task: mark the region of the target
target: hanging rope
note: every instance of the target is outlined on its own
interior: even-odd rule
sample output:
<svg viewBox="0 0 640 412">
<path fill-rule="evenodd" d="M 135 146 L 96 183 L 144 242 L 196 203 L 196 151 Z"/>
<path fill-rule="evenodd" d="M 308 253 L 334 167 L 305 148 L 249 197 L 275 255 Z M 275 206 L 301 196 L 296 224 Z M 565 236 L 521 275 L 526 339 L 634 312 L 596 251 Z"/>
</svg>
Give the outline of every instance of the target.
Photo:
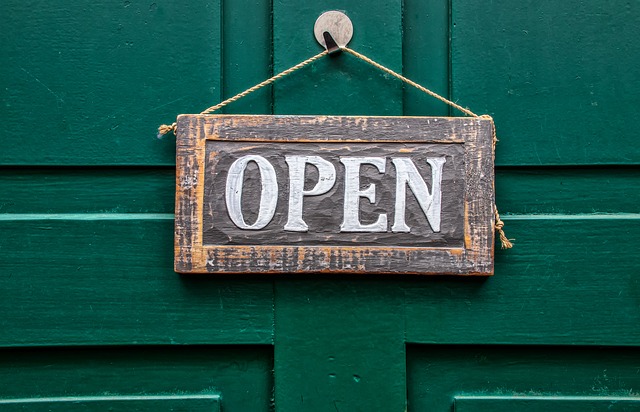
<svg viewBox="0 0 640 412">
<path fill-rule="evenodd" d="M 427 94 L 447 104 L 472 117 L 480 117 L 468 109 L 467 109 L 422 86 L 415 82 L 378 63 L 363 55 L 345 46 L 342 50 L 385 72 L 386 73 L 391 75 Z"/>
<path fill-rule="evenodd" d="M 478 115 L 466 108 L 434 92 L 390 69 L 378 63 L 364 55 L 353 50 L 343 45 L 340 50 L 348 53 L 369 64 L 433 97 L 471 117 L 482 118 L 490 120 L 492 127 L 492 146 L 495 157 L 495 149 L 497 140 L 495 124 L 493 118 L 489 115 Z M 199 114 L 209 114 L 258 90 L 310 64 L 324 56 L 330 54 L 326 49 L 311 58 L 307 59 L 236 95 L 204 110 Z M 506 236 L 503 230 L 504 224 L 500 217 L 496 206 L 495 209 L 495 230 L 498 232 L 502 249 L 508 249 L 513 247 L 512 242 Z M 170 132 L 176 133 L 177 124 L 175 122 L 169 125 L 164 124 L 158 127 L 158 138 Z"/>
<path fill-rule="evenodd" d="M 222 102 L 216 105 L 210 107 L 200 113 L 201 114 L 208 114 L 214 112 L 223 107 L 243 97 L 284 77 L 302 68 L 324 56 L 328 54 L 327 50 L 322 52 L 287 69 L 276 75 Z"/>
<path fill-rule="evenodd" d="M 264 87 L 273 83 L 277 80 L 282 78 L 302 68 L 328 54 L 327 50 L 324 51 L 287 69 L 256 85 L 234 96 L 204 110 L 199 114 L 210 114 L 229 104 L 234 102 Z M 158 129 L 158 138 L 170 132 L 176 133 L 177 122 L 170 125 L 163 124 Z"/>
</svg>

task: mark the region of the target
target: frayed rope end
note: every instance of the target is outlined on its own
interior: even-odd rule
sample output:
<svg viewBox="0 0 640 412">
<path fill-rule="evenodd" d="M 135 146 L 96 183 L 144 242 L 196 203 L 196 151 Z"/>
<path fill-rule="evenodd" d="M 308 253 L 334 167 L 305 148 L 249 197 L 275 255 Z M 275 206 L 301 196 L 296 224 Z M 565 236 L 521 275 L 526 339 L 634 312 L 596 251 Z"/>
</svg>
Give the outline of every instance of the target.
<svg viewBox="0 0 640 412">
<path fill-rule="evenodd" d="M 503 229 L 505 223 L 501 220 L 496 207 L 495 214 L 495 230 L 498 232 L 501 244 L 501 249 L 509 249 L 513 247 L 513 243 L 506 236 Z"/>
<path fill-rule="evenodd" d="M 176 133 L 177 123 L 176 124 L 175 122 L 170 125 L 162 124 L 164 125 L 159 126 L 158 131 L 157 138 L 159 139 L 170 132 Z"/>
</svg>

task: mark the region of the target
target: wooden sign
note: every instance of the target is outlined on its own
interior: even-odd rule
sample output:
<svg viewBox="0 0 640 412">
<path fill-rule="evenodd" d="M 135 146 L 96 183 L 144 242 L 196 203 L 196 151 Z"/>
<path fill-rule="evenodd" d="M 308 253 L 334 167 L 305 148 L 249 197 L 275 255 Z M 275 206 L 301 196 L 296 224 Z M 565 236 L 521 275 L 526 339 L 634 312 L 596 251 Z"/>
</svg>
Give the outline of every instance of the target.
<svg viewBox="0 0 640 412">
<path fill-rule="evenodd" d="M 254 273 L 309 272 L 417 274 L 491 275 L 493 271 L 494 221 L 494 180 L 491 120 L 477 118 L 189 115 L 181 115 L 177 124 L 177 148 L 175 270 L 182 273 Z"/>
</svg>

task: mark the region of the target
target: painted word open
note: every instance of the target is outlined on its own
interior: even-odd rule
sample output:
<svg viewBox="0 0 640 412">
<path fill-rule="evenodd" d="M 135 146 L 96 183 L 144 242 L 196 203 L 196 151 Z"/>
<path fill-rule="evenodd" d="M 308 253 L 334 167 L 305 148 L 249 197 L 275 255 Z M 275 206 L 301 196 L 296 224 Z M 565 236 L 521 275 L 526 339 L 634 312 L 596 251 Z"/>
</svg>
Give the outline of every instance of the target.
<svg viewBox="0 0 640 412">
<path fill-rule="evenodd" d="M 238 228 L 246 230 L 261 230 L 270 223 L 276 211 L 279 190 L 276 172 L 272 164 L 264 157 L 257 155 L 246 155 L 235 160 L 229 169 L 226 182 L 225 193 L 227 211 L 231 220 Z M 391 232 L 410 232 L 411 228 L 406 224 L 405 217 L 407 185 L 413 193 L 433 232 L 440 232 L 442 193 L 441 187 L 443 166 L 446 162 L 446 157 L 430 157 L 425 160 L 431 166 L 431 192 L 412 160 L 405 157 L 390 157 L 395 169 L 396 178 L 394 216 Z M 288 215 L 284 230 L 294 232 L 308 232 L 308 226 L 303 219 L 303 211 L 304 197 L 323 195 L 330 191 L 336 183 L 337 175 L 335 165 L 319 156 L 302 156 L 286 155 L 285 159 L 289 170 L 289 186 Z M 340 226 L 340 232 L 388 232 L 387 214 L 381 212 L 375 222 L 363 225 L 360 220 L 360 199 L 364 198 L 373 204 L 376 200 L 376 186 L 373 182 L 366 189 L 361 189 L 360 172 L 362 164 L 372 165 L 381 173 L 385 173 L 386 157 L 364 157 L 342 156 L 338 159 L 344 167 L 344 181 L 343 220 Z M 261 181 L 261 190 L 258 215 L 253 225 L 246 223 L 242 211 L 242 196 L 245 170 L 250 162 L 254 162 L 258 167 Z M 313 165 L 318 170 L 318 181 L 312 189 L 304 190 L 306 165 Z"/>
</svg>

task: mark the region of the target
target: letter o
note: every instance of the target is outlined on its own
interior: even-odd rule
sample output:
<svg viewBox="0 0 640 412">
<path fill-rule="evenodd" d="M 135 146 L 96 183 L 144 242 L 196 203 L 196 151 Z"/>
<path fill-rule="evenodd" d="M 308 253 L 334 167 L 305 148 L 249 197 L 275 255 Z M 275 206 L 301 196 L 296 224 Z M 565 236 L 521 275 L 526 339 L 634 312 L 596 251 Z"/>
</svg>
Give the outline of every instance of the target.
<svg viewBox="0 0 640 412">
<path fill-rule="evenodd" d="M 228 213 L 231 219 L 236 226 L 241 229 L 252 230 L 258 230 L 264 228 L 272 219 L 275 213 L 278 199 L 278 187 L 276 173 L 271 163 L 262 156 L 254 155 L 247 155 L 236 160 L 231 166 L 228 172 L 226 183 L 226 204 Z M 261 191 L 259 211 L 257 219 L 252 225 L 248 225 L 244 219 L 241 211 L 244 174 L 247 164 L 252 161 L 258 165 L 261 179 Z"/>
</svg>

